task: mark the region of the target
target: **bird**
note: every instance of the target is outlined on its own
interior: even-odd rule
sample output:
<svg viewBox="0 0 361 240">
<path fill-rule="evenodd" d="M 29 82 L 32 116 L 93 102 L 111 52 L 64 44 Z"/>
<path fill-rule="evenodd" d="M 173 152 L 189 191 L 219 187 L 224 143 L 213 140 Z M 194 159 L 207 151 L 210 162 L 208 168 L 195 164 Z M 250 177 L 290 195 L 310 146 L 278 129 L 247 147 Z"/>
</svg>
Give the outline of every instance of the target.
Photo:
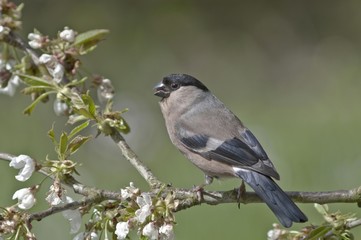
<svg viewBox="0 0 361 240">
<path fill-rule="evenodd" d="M 167 131 L 171 141 L 180 152 L 205 174 L 205 185 L 211 184 L 214 179 L 234 177 L 240 178 L 250 186 L 254 191 L 268 206 L 285 228 L 292 227 L 293 222 L 308 222 L 307 217 L 273 179 L 279 180 L 280 176 L 262 146 L 253 134 L 232 111 L 227 108 L 201 81 L 188 74 L 170 74 L 154 87 L 154 95 L 160 97 L 159 105 L 164 118 Z"/>
</svg>

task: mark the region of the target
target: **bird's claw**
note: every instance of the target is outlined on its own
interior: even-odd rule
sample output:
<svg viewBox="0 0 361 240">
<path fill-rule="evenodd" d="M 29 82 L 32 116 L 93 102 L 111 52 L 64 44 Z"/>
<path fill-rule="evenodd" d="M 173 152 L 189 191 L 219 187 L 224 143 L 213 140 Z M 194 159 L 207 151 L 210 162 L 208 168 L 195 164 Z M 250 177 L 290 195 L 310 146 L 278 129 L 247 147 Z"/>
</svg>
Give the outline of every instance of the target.
<svg viewBox="0 0 361 240">
<path fill-rule="evenodd" d="M 203 199 L 204 185 L 199 185 L 201 186 L 193 186 L 193 187 L 192 191 L 196 193 L 197 197 L 197 200 L 200 202 L 202 202 Z"/>
<path fill-rule="evenodd" d="M 239 188 L 234 190 L 238 191 L 237 192 L 237 197 L 238 207 L 240 210 L 240 205 L 242 201 L 242 200 L 244 197 L 245 191 L 246 193 L 246 189 L 243 179 L 242 182 Z"/>
</svg>

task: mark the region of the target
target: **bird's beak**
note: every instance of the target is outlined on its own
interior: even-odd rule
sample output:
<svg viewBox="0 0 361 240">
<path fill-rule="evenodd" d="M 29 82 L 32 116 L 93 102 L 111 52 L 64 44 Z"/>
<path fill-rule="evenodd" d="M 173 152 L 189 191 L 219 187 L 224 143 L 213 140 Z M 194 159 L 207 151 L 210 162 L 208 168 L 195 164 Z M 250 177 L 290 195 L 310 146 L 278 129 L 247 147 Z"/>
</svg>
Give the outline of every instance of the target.
<svg viewBox="0 0 361 240">
<path fill-rule="evenodd" d="M 154 96 L 155 95 L 159 97 L 166 98 L 170 95 L 170 92 L 165 85 L 161 82 L 159 83 L 153 88 L 154 92 Z"/>
</svg>

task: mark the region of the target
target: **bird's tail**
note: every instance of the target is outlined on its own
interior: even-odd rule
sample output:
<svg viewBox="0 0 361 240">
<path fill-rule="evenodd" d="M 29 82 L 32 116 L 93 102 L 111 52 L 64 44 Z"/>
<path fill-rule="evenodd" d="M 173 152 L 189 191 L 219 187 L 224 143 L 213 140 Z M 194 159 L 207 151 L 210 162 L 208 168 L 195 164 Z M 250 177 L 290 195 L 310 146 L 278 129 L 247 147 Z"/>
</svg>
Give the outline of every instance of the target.
<svg viewBox="0 0 361 240">
<path fill-rule="evenodd" d="M 254 171 L 246 170 L 240 170 L 235 173 L 241 178 L 249 185 L 250 185 L 255 192 L 268 206 L 277 217 L 282 225 L 287 228 L 292 226 L 292 222 L 305 222 L 308 220 L 306 216 L 296 205 L 280 187 L 269 177 Z"/>
</svg>

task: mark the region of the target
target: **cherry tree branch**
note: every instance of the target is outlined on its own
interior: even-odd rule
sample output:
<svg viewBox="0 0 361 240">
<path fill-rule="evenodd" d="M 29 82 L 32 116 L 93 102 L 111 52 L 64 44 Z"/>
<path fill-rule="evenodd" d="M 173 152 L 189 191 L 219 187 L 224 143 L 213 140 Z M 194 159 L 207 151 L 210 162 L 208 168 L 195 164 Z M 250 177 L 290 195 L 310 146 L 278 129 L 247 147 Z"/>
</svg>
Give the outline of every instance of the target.
<svg viewBox="0 0 361 240">
<path fill-rule="evenodd" d="M 132 150 L 123 137 L 119 132 L 114 130 L 111 135 L 111 137 L 116 144 L 120 150 L 122 154 L 133 166 L 139 173 L 148 183 L 151 187 L 152 188 L 158 188 L 165 184 L 160 181 L 159 181 L 155 175 L 152 172 L 138 157 L 133 150 Z"/>
<path fill-rule="evenodd" d="M 355 219 L 355 220 L 347 222 L 346 224 L 346 228 L 349 229 L 351 229 L 357 227 L 361 225 L 361 219 Z"/>
<path fill-rule="evenodd" d="M 238 200 L 238 189 L 226 191 L 203 191 L 201 199 L 197 192 L 192 189 L 184 189 L 171 187 L 164 184 L 155 177 L 149 168 L 143 164 L 122 137 L 119 133 L 111 136 L 121 150 L 123 155 L 139 172 L 146 181 L 150 184 L 151 188 L 149 194 L 153 196 L 161 196 L 165 198 L 171 193 L 176 203 L 173 211 L 176 212 L 180 211 L 203 204 L 216 205 L 230 203 L 241 203 L 245 204 L 252 203 L 259 203 L 263 201 L 253 192 L 245 192 Z M 26 215 L 24 221 L 28 228 L 31 229 L 33 220 L 39 221 L 51 215 L 68 210 L 73 209 L 89 208 L 98 203 L 108 200 L 114 200 L 121 201 L 123 200 L 120 192 L 105 190 L 87 186 L 79 182 L 73 176 L 67 175 L 61 182 L 74 190 L 74 192 L 83 196 L 83 199 L 62 205 L 58 206 L 53 206 L 45 210 Z M 357 203 L 360 207 L 361 197 L 361 185 L 360 187 L 348 190 L 344 190 L 321 192 L 286 192 L 295 202 L 306 203 L 317 203 L 321 204 L 341 202 L 344 203 Z M 348 222 L 345 226 L 348 230 L 361 225 L 361 219 L 356 219 Z M 36 167 L 38 172 L 50 178 L 55 179 L 55 177 L 45 168 Z M 0 159 L 11 161 L 15 156 L 11 154 L 0 152 Z"/>
<path fill-rule="evenodd" d="M 228 203 L 241 203 L 245 204 L 254 203 L 259 203 L 264 202 L 253 192 L 246 192 L 242 194 L 241 199 L 237 200 L 238 189 L 227 191 L 204 191 L 201 200 L 198 199 L 196 194 L 192 191 L 184 189 L 174 189 L 174 193 L 177 194 L 175 198 L 181 201 L 175 211 L 180 211 L 203 203 L 211 205 L 216 205 Z M 317 203 L 321 204 L 334 203 L 357 203 L 360 207 L 361 199 L 361 186 L 356 188 L 348 190 L 342 190 L 319 192 L 300 192 L 292 191 L 286 192 L 288 196 L 290 196 L 294 202 L 303 203 Z"/>
<path fill-rule="evenodd" d="M 202 204 L 215 205 L 230 203 L 241 203 L 245 204 L 254 203 L 260 203 L 263 201 L 253 192 L 246 192 L 242 194 L 241 199 L 237 199 L 238 189 L 226 191 L 202 191 L 202 197 L 200 200 L 198 193 L 191 189 L 185 189 L 170 187 L 166 187 L 162 189 L 162 195 L 166 196 L 170 192 L 174 193 L 174 198 L 180 202 L 175 209 L 175 211 L 179 211 Z M 294 201 L 300 203 L 317 203 L 321 204 L 334 203 L 356 203 L 360 206 L 361 198 L 361 186 L 356 188 L 348 190 L 342 190 L 318 192 L 298 192 L 296 191 L 286 192 L 292 199 Z M 88 202 L 92 200 L 94 202 L 105 200 L 121 200 L 121 196 L 120 192 L 105 190 L 87 186 L 80 183 L 74 178 L 72 176 L 68 176 L 62 183 L 72 188 L 74 192 L 89 198 Z M 129 146 L 125 143 L 124 139 L 120 139 L 121 144 L 126 144 L 121 149 L 125 151 L 124 156 L 131 161 L 137 162 L 135 168 L 139 167 L 142 171 L 142 176 L 146 177 L 152 181 L 155 181 L 156 185 L 151 189 L 151 193 L 156 194 L 159 192 L 159 186 L 164 184 L 155 178 L 151 171 L 135 156 L 133 151 L 127 153 Z M 7 153 L 0 153 L 0 158 L 4 160 L 10 161 L 15 156 Z M 52 178 L 52 175 L 43 169 L 39 169 L 38 172 Z"/>
<path fill-rule="evenodd" d="M 28 215 L 27 220 L 26 218 L 26 223 L 31 229 L 31 222 L 35 220 L 40 221 L 44 218 L 57 213 L 72 209 L 79 209 L 77 208 L 88 206 L 86 205 L 98 202 L 99 202 L 99 198 L 95 197 L 88 197 L 81 200 L 68 203 L 58 206 L 53 206 L 46 210 L 38 212 Z"/>
</svg>

